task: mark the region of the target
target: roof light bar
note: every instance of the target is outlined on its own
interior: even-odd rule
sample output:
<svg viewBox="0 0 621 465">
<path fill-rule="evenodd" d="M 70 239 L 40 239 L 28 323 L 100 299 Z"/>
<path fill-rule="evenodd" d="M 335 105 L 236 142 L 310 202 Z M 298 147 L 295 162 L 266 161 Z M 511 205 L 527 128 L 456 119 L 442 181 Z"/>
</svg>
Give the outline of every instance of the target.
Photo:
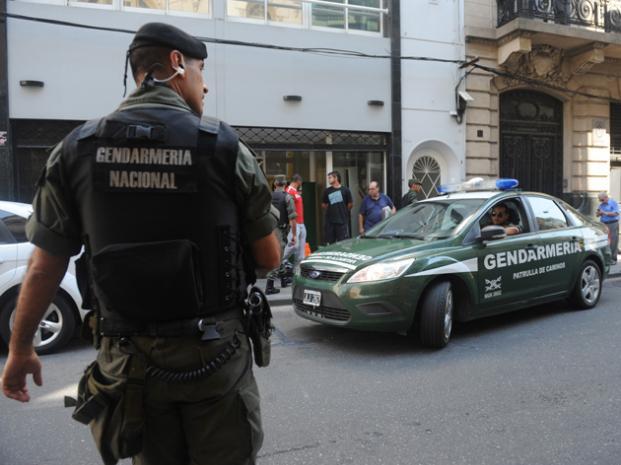
<svg viewBox="0 0 621 465">
<path fill-rule="evenodd" d="M 449 184 L 445 185 L 440 185 L 437 190 L 441 194 L 447 194 L 456 192 L 490 190 L 508 190 L 517 188 L 519 184 L 518 180 L 510 178 L 488 179 L 484 179 L 480 177 L 476 177 L 462 183 Z"/>
</svg>

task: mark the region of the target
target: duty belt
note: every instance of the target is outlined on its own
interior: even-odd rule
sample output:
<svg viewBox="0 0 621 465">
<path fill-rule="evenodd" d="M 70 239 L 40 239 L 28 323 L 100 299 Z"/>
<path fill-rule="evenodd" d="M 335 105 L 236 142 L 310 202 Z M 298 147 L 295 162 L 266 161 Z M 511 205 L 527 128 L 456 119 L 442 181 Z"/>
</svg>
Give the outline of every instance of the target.
<svg viewBox="0 0 621 465">
<path fill-rule="evenodd" d="M 113 337 L 146 336 L 155 337 L 174 337 L 202 335 L 201 340 L 207 340 L 220 339 L 220 335 L 217 323 L 224 321 L 242 318 L 242 309 L 236 309 L 212 315 L 181 320 L 176 320 L 164 322 L 160 322 L 138 323 L 118 318 L 111 318 L 101 317 L 99 320 L 98 331 L 100 336 Z"/>
</svg>

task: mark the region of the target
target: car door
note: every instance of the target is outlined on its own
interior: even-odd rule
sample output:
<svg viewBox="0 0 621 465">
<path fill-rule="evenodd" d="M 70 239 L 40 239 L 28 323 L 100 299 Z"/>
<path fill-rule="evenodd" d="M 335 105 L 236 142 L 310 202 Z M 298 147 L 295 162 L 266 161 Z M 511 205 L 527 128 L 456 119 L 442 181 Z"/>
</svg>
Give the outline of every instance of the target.
<svg viewBox="0 0 621 465">
<path fill-rule="evenodd" d="M 17 263 L 17 250 L 18 246 L 14 237 L 11 233 L 5 221 L 6 219 L 11 217 L 13 215 L 0 209 L 0 295 L 6 290 L 5 287 L 13 279 Z"/>
<path fill-rule="evenodd" d="M 574 270 L 581 255 L 582 247 L 582 235 L 579 225 L 572 225 L 563 211 L 556 203 L 553 198 L 541 195 L 530 194 L 525 196 L 531 211 L 535 227 L 538 231 L 537 256 L 536 266 L 537 265 L 539 281 L 539 290 L 541 297 L 552 296 L 565 293 L 571 284 L 574 276 Z"/>
<path fill-rule="evenodd" d="M 523 305 L 538 285 L 537 275 L 532 273 L 528 259 L 537 245 L 537 233 L 533 229 L 523 202 L 519 196 L 502 199 L 502 202 L 510 205 L 519 218 L 520 234 L 481 243 L 477 249 L 478 263 L 478 271 L 477 275 L 479 304 L 477 310 L 479 314 L 489 314 L 508 310 Z M 477 226 L 485 225 L 485 214 Z"/>
</svg>

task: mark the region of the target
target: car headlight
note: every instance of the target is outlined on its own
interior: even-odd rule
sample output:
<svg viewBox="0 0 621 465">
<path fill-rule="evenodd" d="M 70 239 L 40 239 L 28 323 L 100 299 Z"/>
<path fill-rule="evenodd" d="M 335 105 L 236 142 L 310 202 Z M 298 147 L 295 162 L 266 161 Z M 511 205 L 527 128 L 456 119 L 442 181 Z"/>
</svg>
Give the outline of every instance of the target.
<svg viewBox="0 0 621 465">
<path fill-rule="evenodd" d="M 385 280 L 401 276 L 409 267 L 414 262 L 415 258 L 408 258 L 399 260 L 387 262 L 380 262 L 366 267 L 356 272 L 352 277 L 348 279 L 347 283 L 356 283 L 376 281 Z"/>
</svg>

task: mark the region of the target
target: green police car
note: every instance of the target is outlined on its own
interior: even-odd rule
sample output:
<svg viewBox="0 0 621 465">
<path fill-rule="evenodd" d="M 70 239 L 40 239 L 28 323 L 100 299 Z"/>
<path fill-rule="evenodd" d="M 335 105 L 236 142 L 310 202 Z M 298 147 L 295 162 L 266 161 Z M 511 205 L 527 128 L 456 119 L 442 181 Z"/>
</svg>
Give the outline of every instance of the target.
<svg viewBox="0 0 621 465">
<path fill-rule="evenodd" d="M 443 348 L 450 339 L 453 321 L 466 321 L 566 298 L 579 308 L 593 308 L 600 299 L 603 280 L 608 273 L 611 257 L 606 229 L 603 225 L 583 215 L 561 200 L 542 193 L 521 191 L 514 188 L 516 180 L 478 181 L 447 189 L 447 193 L 406 207 L 369 230 L 362 236 L 322 248 L 302 261 L 294 283 L 293 300 L 296 313 L 301 317 L 325 324 L 364 330 L 404 333 L 417 331 L 424 346 Z"/>
</svg>

